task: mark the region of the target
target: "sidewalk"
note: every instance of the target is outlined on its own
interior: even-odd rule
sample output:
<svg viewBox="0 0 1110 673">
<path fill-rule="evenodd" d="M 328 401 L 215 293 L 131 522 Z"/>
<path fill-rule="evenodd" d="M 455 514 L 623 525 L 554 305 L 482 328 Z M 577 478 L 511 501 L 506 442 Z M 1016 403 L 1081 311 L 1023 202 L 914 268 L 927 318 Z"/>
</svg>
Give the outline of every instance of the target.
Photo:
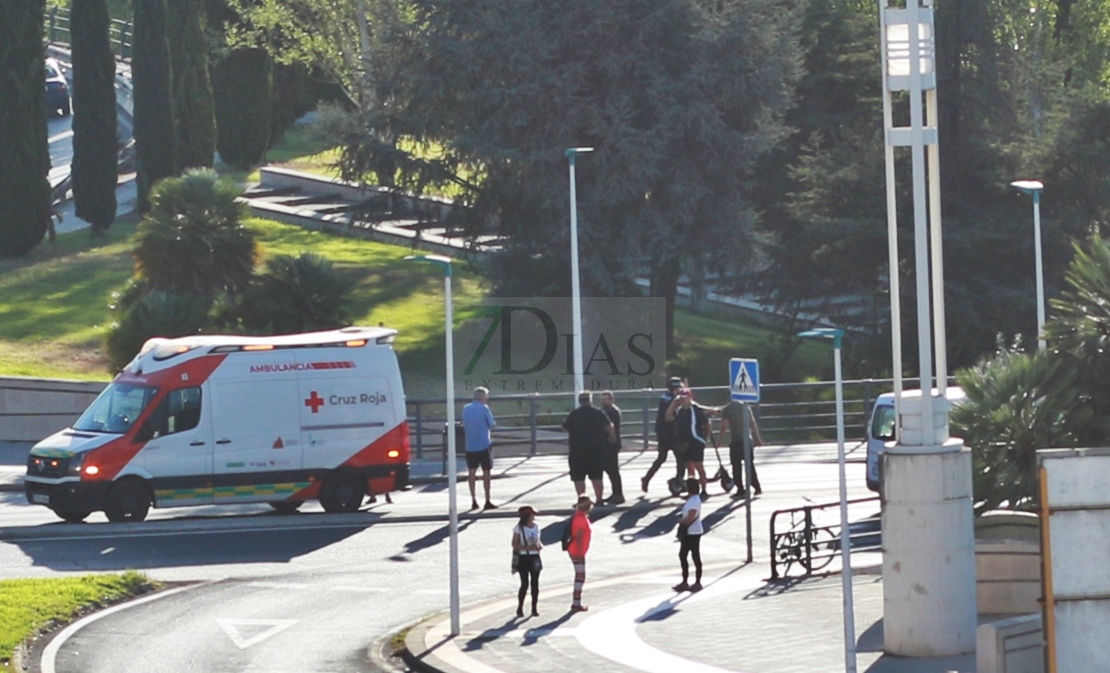
<svg viewBox="0 0 1110 673">
<path fill-rule="evenodd" d="M 638 671 L 652 673 L 807 673 L 844 670 L 841 582 L 840 576 L 777 584 L 765 584 L 766 565 L 717 565 L 706 569 L 703 592 L 677 594 L 669 588 L 680 579 L 676 565 L 673 570 L 590 581 L 588 565 L 584 596 L 589 612 L 569 614 L 571 586 L 541 587 L 540 617 L 517 618 L 515 595 L 464 607 L 461 617 L 462 633 L 450 639 L 448 615 L 440 614 L 410 630 L 406 642 L 409 653 L 406 662 L 412 669 L 445 673 L 536 673 L 568 671 Z M 974 655 L 932 659 L 906 659 L 882 655 L 882 586 L 880 577 L 867 575 L 854 578 L 854 597 L 858 671 L 870 673 L 973 673 Z M 562 552 L 550 549 L 543 557 L 547 567 L 569 563 Z"/>
</svg>

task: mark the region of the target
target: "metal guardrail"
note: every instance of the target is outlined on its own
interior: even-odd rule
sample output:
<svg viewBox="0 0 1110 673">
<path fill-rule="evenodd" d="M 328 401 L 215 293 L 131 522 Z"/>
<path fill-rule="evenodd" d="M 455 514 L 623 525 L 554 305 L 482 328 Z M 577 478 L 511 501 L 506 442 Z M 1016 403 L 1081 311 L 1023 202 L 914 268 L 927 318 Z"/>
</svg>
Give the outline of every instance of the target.
<svg viewBox="0 0 1110 673">
<path fill-rule="evenodd" d="M 833 381 L 803 383 L 765 384 L 761 386 L 761 402 L 753 407 L 765 443 L 786 444 L 836 441 L 836 419 Z M 498 422 L 493 437 L 498 450 L 517 455 L 533 455 L 550 451 L 544 444 L 558 443 L 561 451 L 566 449 L 559 424 L 575 405 L 572 393 L 524 394 L 498 394 L 495 389 L 490 395 L 490 406 Z M 661 390 L 614 391 L 617 406 L 622 410 L 622 435 L 626 449 L 638 444 L 645 449 L 654 438 L 655 415 Z M 407 404 L 414 455 L 421 459 L 428 453 L 438 454 L 443 451 L 443 432 L 446 415 L 444 399 L 409 399 Z M 874 401 L 879 395 L 892 389 L 893 382 L 887 378 L 844 381 L 846 441 L 857 442 L 866 438 L 867 426 Z M 696 401 L 707 406 L 722 406 L 730 400 L 727 386 L 694 388 Z M 457 401 L 457 411 L 470 400 L 465 398 Z M 917 381 L 906 379 L 907 390 L 915 385 Z"/>
<path fill-rule="evenodd" d="M 50 43 L 69 43 L 71 28 L 70 12 L 69 8 L 56 6 L 48 9 L 45 18 L 45 39 Z M 111 19 L 109 33 L 113 51 L 118 57 L 125 60 L 131 58 L 133 41 L 133 23 L 118 19 Z"/>
<path fill-rule="evenodd" d="M 793 567 L 798 566 L 803 570 L 803 576 L 809 576 L 825 568 L 841 551 L 839 502 L 811 505 L 772 512 L 770 521 L 771 580 L 778 580 L 786 577 Z M 877 513 L 849 522 L 850 551 L 879 551 L 881 547 L 881 521 Z M 846 501 L 849 507 L 866 503 L 879 504 L 879 497 L 871 497 Z M 833 514 L 825 515 L 826 510 L 836 510 Z M 789 517 L 788 523 L 781 520 Z"/>
</svg>

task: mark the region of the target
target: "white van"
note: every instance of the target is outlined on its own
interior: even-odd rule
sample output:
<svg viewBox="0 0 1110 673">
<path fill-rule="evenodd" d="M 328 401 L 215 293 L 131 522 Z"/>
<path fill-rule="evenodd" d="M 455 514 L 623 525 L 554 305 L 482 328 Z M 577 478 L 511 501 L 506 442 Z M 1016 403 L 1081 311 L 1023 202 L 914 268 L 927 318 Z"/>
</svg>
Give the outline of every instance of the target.
<svg viewBox="0 0 1110 673">
<path fill-rule="evenodd" d="M 79 521 L 102 509 L 110 521 L 142 521 L 151 507 L 268 502 L 279 511 L 294 511 L 307 499 L 318 499 L 327 512 L 357 511 L 365 495 L 401 489 L 408 482 L 410 447 L 402 382 L 392 342 L 397 332 L 393 329 L 353 327 L 334 331 L 267 337 L 235 336 L 198 336 L 151 340 L 71 427 L 46 438 L 31 449 L 25 481 L 27 501 L 49 507 L 65 521 Z"/>
<path fill-rule="evenodd" d="M 867 434 L 866 484 L 869 489 L 875 492 L 880 492 L 881 480 L 879 459 L 885 444 L 894 440 L 895 426 L 894 392 L 881 394 L 875 401 L 868 425 Z M 960 387 L 948 386 L 946 393 L 949 410 L 961 404 L 966 398 L 964 391 Z M 920 390 L 903 390 L 904 397 L 920 397 Z"/>
</svg>

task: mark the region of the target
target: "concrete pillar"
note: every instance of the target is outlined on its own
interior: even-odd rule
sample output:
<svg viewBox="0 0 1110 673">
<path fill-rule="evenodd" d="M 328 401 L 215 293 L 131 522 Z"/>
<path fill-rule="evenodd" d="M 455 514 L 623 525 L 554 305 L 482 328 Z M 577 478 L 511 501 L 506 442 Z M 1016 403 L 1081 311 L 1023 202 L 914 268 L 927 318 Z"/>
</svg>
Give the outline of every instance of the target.
<svg viewBox="0 0 1110 673">
<path fill-rule="evenodd" d="M 1107 634 L 1110 621 L 1110 566 L 1107 562 L 1107 552 L 1110 547 L 1110 493 L 1107 489 L 1107 478 L 1110 474 L 1110 448 L 1038 451 L 1038 459 L 1044 470 L 1042 490 L 1049 510 L 1047 525 L 1049 536 L 1047 548 L 1043 550 L 1043 561 L 1051 563 L 1045 574 L 1045 589 L 1051 592 L 1045 606 L 1045 628 L 1058 673 L 1082 673 L 1110 671 L 1110 650 L 1107 646 Z"/>
<path fill-rule="evenodd" d="M 933 438 L 941 444 L 918 445 L 903 442 L 929 436 L 921 432 L 920 393 L 916 399 L 903 398 L 901 407 L 903 443 L 889 445 L 882 459 L 883 514 L 884 649 L 888 654 L 911 657 L 950 656 L 974 651 L 977 624 L 971 456 L 960 439 L 947 439 L 947 409 L 942 400 L 933 400 L 937 416 Z"/>
</svg>

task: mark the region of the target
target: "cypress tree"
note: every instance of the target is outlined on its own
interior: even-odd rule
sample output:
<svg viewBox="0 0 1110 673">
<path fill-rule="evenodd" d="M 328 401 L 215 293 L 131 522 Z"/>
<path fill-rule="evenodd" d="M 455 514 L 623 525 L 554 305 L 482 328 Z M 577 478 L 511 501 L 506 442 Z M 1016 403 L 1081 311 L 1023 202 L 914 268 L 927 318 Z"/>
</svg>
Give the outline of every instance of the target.
<svg viewBox="0 0 1110 673">
<path fill-rule="evenodd" d="M 213 93 L 208 70 L 208 42 L 205 30 L 205 6 L 202 0 L 172 0 L 167 3 L 168 15 L 170 54 L 173 73 L 173 93 L 178 165 L 180 170 L 195 167 L 212 167 L 216 148 L 216 135 Z"/>
<path fill-rule="evenodd" d="M 118 168 L 116 101 L 114 85 L 115 60 L 112 53 L 109 32 L 110 19 L 106 0 L 73 0 L 71 14 L 72 55 L 75 66 L 73 73 L 73 141 L 72 182 L 77 216 L 89 222 L 94 235 L 102 233 L 111 225 L 115 218 Z"/>
<path fill-rule="evenodd" d="M 133 0 L 134 26 L 134 44 L 132 62 L 132 78 L 134 93 L 134 132 L 137 154 L 137 174 L 140 212 L 149 210 L 148 194 L 157 181 L 177 174 L 176 142 L 172 92 L 172 74 L 167 33 L 167 0 Z"/>
<path fill-rule="evenodd" d="M 272 68 L 269 55 L 264 49 L 253 48 L 234 51 L 218 62 L 213 69 L 212 77 L 217 125 L 217 148 L 223 161 L 238 168 L 247 168 L 263 161 L 270 142 L 272 97 Z"/>
<path fill-rule="evenodd" d="M 0 1 L 0 102 L 0 180 L 0 256 L 21 256 L 31 251 L 44 238 L 51 213 L 50 187 L 47 177 L 50 162 L 48 150 L 45 98 L 45 74 L 42 48 L 44 0 L 24 0 L 14 2 Z"/>
</svg>

